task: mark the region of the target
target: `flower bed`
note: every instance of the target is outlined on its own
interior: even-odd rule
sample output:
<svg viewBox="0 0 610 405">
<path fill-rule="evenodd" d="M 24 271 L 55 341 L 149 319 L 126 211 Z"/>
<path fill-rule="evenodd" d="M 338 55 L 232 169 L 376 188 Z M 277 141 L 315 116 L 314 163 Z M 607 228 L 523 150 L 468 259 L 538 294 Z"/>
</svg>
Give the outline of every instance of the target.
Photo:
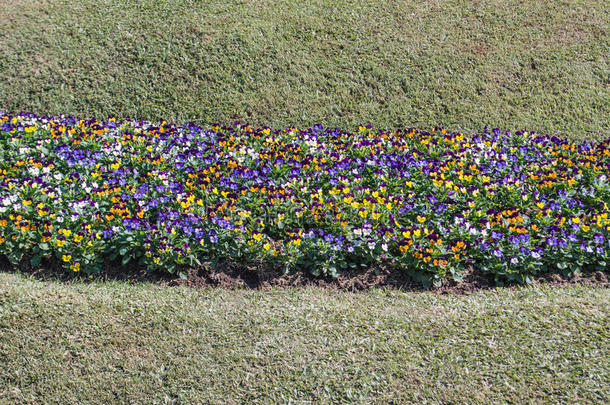
<svg viewBox="0 0 610 405">
<path fill-rule="evenodd" d="M 340 271 L 386 265 L 402 269 L 427 284 L 450 278 L 459 281 L 469 265 L 493 274 L 498 281 L 513 280 L 528 282 L 534 274 L 557 271 L 567 274 L 587 269 L 607 271 L 610 226 L 609 209 L 610 142 L 575 144 L 566 140 L 520 131 L 512 134 L 493 130 L 471 137 L 443 130 L 382 132 L 362 126 L 355 134 L 316 126 L 310 129 L 255 129 L 245 125 L 204 129 L 188 123 L 180 127 L 162 123 L 79 120 L 72 117 L 38 117 L 31 114 L 0 115 L 0 253 L 16 264 L 28 257 L 35 266 L 44 258 L 58 258 L 69 271 L 98 272 L 104 259 L 121 259 L 124 264 L 135 261 L 147 268 L 175 272 L 207 262 L 225 261 L 267 263 L 287 271 L 305 270 L 320 276 L 336 276 Z"/>
</svg>

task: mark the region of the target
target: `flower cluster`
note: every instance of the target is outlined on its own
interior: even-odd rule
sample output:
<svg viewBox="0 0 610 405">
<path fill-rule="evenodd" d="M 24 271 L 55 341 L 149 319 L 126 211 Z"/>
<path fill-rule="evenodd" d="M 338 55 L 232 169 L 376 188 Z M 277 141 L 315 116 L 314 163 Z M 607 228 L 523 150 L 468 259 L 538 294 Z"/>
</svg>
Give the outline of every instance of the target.
<svg viewBox="0 0 610 405">
<path fill-rule="evenodd" d="M 165 122 L 79 120 L 73 117 L 40 117 L 30 114 L 0 115 L 0 253 L 16 263 L 28 255 L 35 264 L 43 258 L 55 257 L 70 271 L 96 272 L 105 258 L 120 258 L 125 264 L 133 260 L 151 270 L 179 271 L 189 266 L 221 260 L 270 263 L 286 271 L 305 270 L 321 276 L 335 276 L 342 270 L 381 265 L 399 267 L 429 284 L 449 277 L 458 281 L 469 266 L 494 274 L 498 280 L 528 281 L 537 273 L 559 270 L 567 274 L 589 268 L 606 270 L 609 250 L 610 142 L 576 144 L 567 140 L 524 131 L 502 133 L 496 129 L 471 137 L 437 128 L 430 132 L 406 130 L 392 132 L 376 131 L 367 126 L 350 133 L 317 125 L 307 130 L 255 128 L 237 123 L 230 127 L 202 128 L 190 123 L 179 127 Z"/>
</svg>

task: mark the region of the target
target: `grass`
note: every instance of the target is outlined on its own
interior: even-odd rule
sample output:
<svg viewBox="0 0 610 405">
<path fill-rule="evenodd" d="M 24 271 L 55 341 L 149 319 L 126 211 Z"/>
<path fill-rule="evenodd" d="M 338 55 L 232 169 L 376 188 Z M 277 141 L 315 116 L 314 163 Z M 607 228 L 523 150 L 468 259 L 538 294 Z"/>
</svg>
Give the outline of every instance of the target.
<svg viewBox="0 0 610 405">
<path fill-rule="evenodd" d="M 194 120 L 202 124 L 248 121 L 257 126 L 309 126 L 317 123 L 351 129 L 366 121 L 383 128 L 444 126 L 469 133 L 479 131 L 485 125 L 563 135 L 576 140 L 610 138 L 610 9 L 606 0 L 458 1 L 317 0 L 308 2 L 249 0 L 236 1 L 154 0 L 134 1 L 0 0 L 0 110 L 148 119 Z M 498 289 L 464 296 L 376 291 L 357 294 L 310 288 L 263 291 L 196 290 L 147 284 L 46 282 L 0 272 L 0 403 L 90 403 L 303 402 L 557 402 L 602 403 L 610 401 L 610 291 L 591 287 Z"/>
<path fill-rule="evenodd" d="M 111 115 L 149 119 L 196 120 L 200 123 L 248 121 L 258 126 L 308 126 L 318 123 L 350 129 L 368 121 L 382 128 L 443 126 L 466 132 L 480 131 L 486 124 L 507 129 L 527 129 L 579 139 L 610 138 L 610 29 L 610 8 L 606 0 L 459 1 L 367 0 L 350 1 L 322 0 L 306 2 L 251 0 L 234 1 L 156 0 L 133 1 L 49 0 L 0 0 L 0 50 L 0 108 L 14 112 L 26 110 L 42 114 L 70 113 L 101 118 Z"/>
<path fill-rule="evenodd" d="M 318 402 L 382 402 L 489 403 L 493 402 L 602 403 L 610 400 L 610 290 L 579 287 L 550 289 L 540 288 L 499 289 L 462 296 L 375 290 L 368 293 L 348 293 L 315 288 L 262 291 L 211 289 L 167 288 L 150 284 L 59 282 L 35 280 L 22 275 L 0 272 L 0 403 L 188 403 L 219 402 L 228 403 L 311 401 Z"/>
</svg>

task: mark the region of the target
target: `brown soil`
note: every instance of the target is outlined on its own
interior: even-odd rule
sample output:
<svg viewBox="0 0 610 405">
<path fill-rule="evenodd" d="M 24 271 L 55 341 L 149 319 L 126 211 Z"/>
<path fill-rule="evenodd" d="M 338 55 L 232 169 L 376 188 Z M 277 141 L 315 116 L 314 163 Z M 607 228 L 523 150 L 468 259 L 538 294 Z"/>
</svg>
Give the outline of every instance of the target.
<svg viewBox="0 0 610 405">
<path fill-rule="evenodd" d="M 93 275 L 79 273 L 71 274 L 64 271 L 58 262 L 46 261 L 37 267 L 30 266 L 29 261 L 19 266 L 12 266 L 5 260 L 0 260 L 0 271 L 14 272 L 18 271 L 32 276 L 38 279 L 68 281 L 77 279 L 86 281 L 117 280 L 131 283 L 152 282 L 166 287 L 177 286 L 187 286 L 197 288 L 259 289 L 264 290 L 275 288 L 300 287 L 319 287 L 342 291 L 366 291 L 373 288 L 384 288 L 405 291 L 425 291 L 422 285 L 412 280 L 403 270 L 385 268 L 340 274 L 336 280 L 315 277 L 305 273 L 284 274 L 264 266 L 246 266 L 235 264 L 218 265 L 214 270 L 205 267 L 189 269 L 186 279 L 167 273 L 152 273 L 137 267 L 121 266 L 120 263 L 110 262 L 106 263 L 101 273 Z M 430 291 L 441 294 L 469 294 L 476 291 L 496 288 L 493 276 L 471 269 L 465 275 L 463 281 L 459 283 L 447 279 L 441 287 L 433 287 Z M 546 274 L 535 279 L 532 286 L 542 285 L 556 287 L 579 285 L 595 286 L 606 288 L 610 287 L 610 274 L 599 271 L 566 277 L 556 274 Z"/>
</svg>

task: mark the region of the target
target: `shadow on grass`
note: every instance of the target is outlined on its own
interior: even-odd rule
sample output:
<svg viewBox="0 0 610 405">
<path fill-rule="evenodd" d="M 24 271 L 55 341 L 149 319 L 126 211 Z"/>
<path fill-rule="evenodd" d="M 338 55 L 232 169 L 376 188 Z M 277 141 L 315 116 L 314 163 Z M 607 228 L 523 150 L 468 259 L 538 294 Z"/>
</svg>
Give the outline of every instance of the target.
<svg viewBox="0 0 610 405">
<path fill-rule="evenodd" d="M 305 272 L 286 274 L 264 265 L 247 265 L 229 262 L 220 264 L 214 267 L 204 266 L 187 269 L 185 279 L 175 274 L 149 271 L 140 266 L 134 265 L 125 266 L 119 261 L 105 261 L 100 274 L 72 273 L 65 271 L 57 260 L 43 260 L 39 266 L 31 266 L 27 260 L 16 266 L 12 264 L 5 258 L 0 257 L 0 271 L 27 275 L 40 280 L 67 282 L 93 282 L 116 281 L 131 283 L 152 283 L 167 287 L 184 286 L 200 288 L 255 289 L 319 287 L 342 291 L 367 291 L 374 288 L 416 292 L 428 291 L 441 294 L 468 294 L 476 291 L 493 289 L 497 287 L 493 276 L 476 269 L 468 269 L 461 283 L 446 279 L 441 286 L 426 290 L 421 283 L 414 281 L 404 270 L 397 268 L 372 268 L 365 271 L 356 271 L 341 273 L 336 279 L 316 277 Z M 559 274 L 545 274 L 535 278 L 531 286 L 542 285 L 556 287 L 575 285 L 596 286 L 606 288 L 610 287 L 610 278 L 608 273 L 597 271 L 565 277 Z M 518 287 L 518 282 L 503 285 L 507 287 Z"/>
</svg>

